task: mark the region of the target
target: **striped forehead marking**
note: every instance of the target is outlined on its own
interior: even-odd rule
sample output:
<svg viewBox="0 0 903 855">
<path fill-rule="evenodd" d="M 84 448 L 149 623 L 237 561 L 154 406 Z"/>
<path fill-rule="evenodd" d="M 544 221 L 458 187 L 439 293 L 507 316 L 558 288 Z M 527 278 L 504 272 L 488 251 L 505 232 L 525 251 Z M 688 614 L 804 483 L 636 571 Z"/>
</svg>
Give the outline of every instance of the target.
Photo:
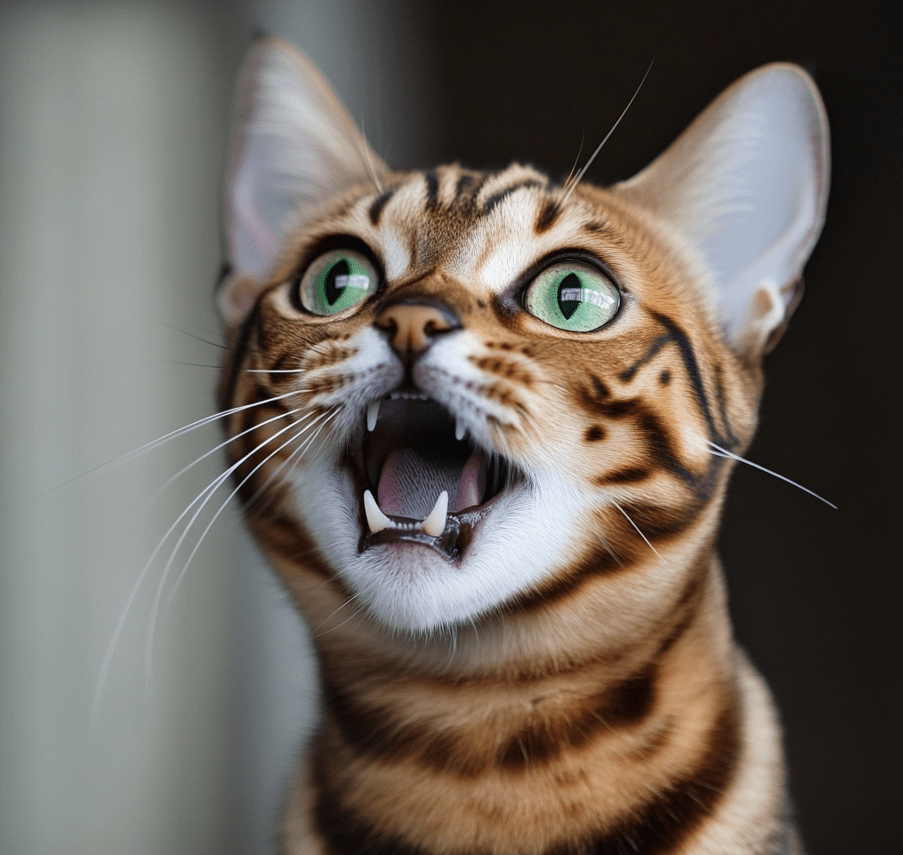
<svg viewBox="0 0 903 855">
<path fill-rule="evenodd" d="M 359 209 L 383 255 L 387 278 L 393 282 L 420 275 L 428 268 L 441 266 L 450 276 L 497 294 L 505 289 L 539 258 L 567 245 L 579 235 L 586 212 L 572 202 L 564 212 L 556 205 L 558 193 L 552 190 L 549 179 L 531 168 L 515 165 L 499 173 L 482 174 L 457 167 L 441 167 L 411 174 L 399 183 L 365 200 Z"/>
<path fill-rule="evenodd" d="M 474 282 L 494 293 L 499 293 L 509 286 L 537 261 L 559 250 L 579 247 L 586 240 L 580 229 L 585 215 L 582 210 L 555 214 L 553 224 L 543 231 L 538 230 L 537 225 L 551 208 L 547 194 L 534 192 L 528 195 L 513 193 L 500 207 L 497 215 L 478 222 L 457 251 L 452 256 L 446 265 L 450 273 L 460 279 Z"/>
</svg>

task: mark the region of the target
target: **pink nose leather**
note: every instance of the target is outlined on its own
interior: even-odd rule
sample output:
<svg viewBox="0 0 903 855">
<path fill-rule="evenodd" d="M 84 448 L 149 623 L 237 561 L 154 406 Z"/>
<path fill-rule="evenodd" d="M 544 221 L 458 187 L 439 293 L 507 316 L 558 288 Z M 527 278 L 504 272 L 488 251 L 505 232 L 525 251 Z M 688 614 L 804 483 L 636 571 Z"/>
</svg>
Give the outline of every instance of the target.
<svg viewBox="0 0 903 855">
<path fill-rule="evenodd" d="M 377 326 L 391 333 L 391 345 L 399 354 L 419 354 L 428 348 L 434 333 L 451 329 L 451 325 L 443 313 L 433 306 L 413 304 L 397 304 L 384 309 L 375 320 Z"/>
</svg>

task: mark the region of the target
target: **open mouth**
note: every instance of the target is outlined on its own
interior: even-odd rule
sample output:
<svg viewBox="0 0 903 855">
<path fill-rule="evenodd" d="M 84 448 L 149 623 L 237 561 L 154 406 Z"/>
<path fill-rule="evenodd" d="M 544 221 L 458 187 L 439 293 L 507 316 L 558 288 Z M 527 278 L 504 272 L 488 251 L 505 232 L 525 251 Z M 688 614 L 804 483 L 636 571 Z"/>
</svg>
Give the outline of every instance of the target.
<svg viewBox="0 0 903 855">
<path fill-rule="evenodd" d="M 451 561 L 458 560 L 469 544 L 475 528 L 488 513 L 494 500 L 521 477 L 512 465 L 495 453 L 488 452 L 474 443 L 459 422 L 437 402 L 423 395 L 397 392 L 370 404 L 366 412 L 366 430 L 362 450 L 362 476 L 364 480 L 361 551 L 376 545 L 397 542 L 417 543 L 434 548 Z"/>
</svg>

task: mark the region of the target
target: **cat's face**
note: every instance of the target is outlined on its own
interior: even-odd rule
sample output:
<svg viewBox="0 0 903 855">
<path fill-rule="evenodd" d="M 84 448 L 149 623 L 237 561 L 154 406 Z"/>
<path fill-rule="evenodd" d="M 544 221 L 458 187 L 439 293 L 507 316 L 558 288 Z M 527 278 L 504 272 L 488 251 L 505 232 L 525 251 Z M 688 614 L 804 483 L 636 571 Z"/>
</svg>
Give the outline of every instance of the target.
<svg viewBox="0 0 903 855">
<path fill-rule="evenodd" d="M 343 148 L 333 140 L 349 126 L 307 64 L 272 45 L 251 82 L 267 91 L 234 159 L 232 252 L 239 262 L 222 301 L 235 341 L 220 384 L 223 407 L 241 408 L 229 422 L 232 455 L 252 530 L 303 608 L 313 595 L 348 604 L 391 628 L 421 632 L 470 623 L 488 614 L 562 600 L 591 582 L 612 580 L 597 600 L 583 598 L 609 626 L 656 619 L 636 602 L 681 588 L 680 573 L 711 548 L 729 467 L 723 454 L 743 451 L 753 432 L 760 381 L 759 358 L 792 308 L 792 284 L 817 232 L 825 198 L 806 202 L 807 217 L 776 229 L 770 208 L 765 223 L 738 237 L 738 213 L 724 185 L 784 184 L 755 170 L 741 183 L 720 175 L 750 162 L 749 151 L 724 155 L 724 139 L 738 134 L 736 114 L 717 104 L 697 122 L 715 153 L 707 165 L 685 138 L 637 179 L 606 191 L 553 181 L 520 165 L 485 175 L 454 166 L 406 174 L 390 173 L 359 139 Z M 284 157 L 298 128 L 280 128 L 281 110 L 310 113 L 320 110 L 297 154 Z M 820 163 L 800 193 L 820 193 Z M 335 189 L 315 193 L 303 188 L 335 175 Z M 279 105 L 280 75 L 296 90 Z M 286 178 L 288 167 L 310 174 Z M 725 257 L 734 268 L 713 269 Z"/>
<path fill-rule="evenodd" d="M 756 388 L 710 323 L 710 313 L 676 253 L 625 211 L 617 196 L 581 186 L 561 205 L 564 189 L 533 170 L 517 167 L 486 176 L 451 168 L 388 178 L 384 189 L 372 186 L 345 198 L 300 230 L 259 304 L 242 350 L 244 373 L 229 404 L 279 397 L 272 409 L 246 411 L 235 423 L 243 429 L 283 410 L 291 413 L 264 428 L 276 437 L 248 461 L 255 466 L 273 452 L 252 482 L 266 492 L 284 484 L 280 508 L 293 527 L 305 531 L 333 575 L 383 623 L 420 631 L 471 620 L 509 601 L 579 587 L 588 578 L 647 563 L 652 576 L 661 572 L 659 556 L 696 527 L 712 528 L 714 516 L 710 500 L 721 482 L 722 458 L 713 456 L 710 441 L 736 451 L 751 434 Z M 235 449 L 237 459 L 265 436 L 261 428 Z"/>
</svg>

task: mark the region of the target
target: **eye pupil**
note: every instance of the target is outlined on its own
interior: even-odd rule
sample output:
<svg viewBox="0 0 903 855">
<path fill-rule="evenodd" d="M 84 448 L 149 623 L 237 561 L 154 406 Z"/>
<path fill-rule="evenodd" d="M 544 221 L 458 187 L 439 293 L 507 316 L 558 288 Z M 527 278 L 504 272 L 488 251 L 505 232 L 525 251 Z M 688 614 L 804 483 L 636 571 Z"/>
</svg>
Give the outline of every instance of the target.
<svg viewBox="0 0 903 855">
<path fill-rule="evenodd" d="M 581 304 L 581 300 L 572 298 L 579 295 L 581 290 L 581 279 L 574 273 L 570 273 L 559 282 L 557 298 L 559 309 L 566 320 L 568 321 Z"/>
<path fill-rule="evenodd" d="M 334 306 L 341 296 L 347 283 L 347 278 L 350 274 L 351 268 L 347 260 L 341 259 L 331 266 L 326 274 L 324 284 L 324 294 L 329 306 Z M 337 281 L 338 277 L 344 277 L 342 286 Z"/>
<path fill-rule="evenodd" d="M 565 258 L 545 268 L 528 285 L 522 294 L 523 308 L 529 313 L 540 320 L 563 331 L 576 333 L 598 331 L 613 319 L 617 312 L 620 302 L 618 289 L 609 277 L 593 264 Z"/>
<path fill-rule="evenodd" d="M 340 247 L 323 253 L 310 262 L 290 292 L 292 301 L 296 308 L 304 312 L 322 317 L 339 316 L 361 305 L 377 292 L 380 280 L 379 273 L 366 253 L 354 249 Z"/>
</svg>

